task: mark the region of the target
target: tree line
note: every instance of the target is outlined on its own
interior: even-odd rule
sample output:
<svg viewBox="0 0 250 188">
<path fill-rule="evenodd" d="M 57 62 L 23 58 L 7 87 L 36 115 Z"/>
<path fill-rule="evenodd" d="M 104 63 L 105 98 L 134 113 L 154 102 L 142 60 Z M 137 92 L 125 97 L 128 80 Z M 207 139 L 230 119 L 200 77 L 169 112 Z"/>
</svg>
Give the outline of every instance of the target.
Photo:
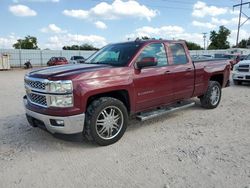
<svg viewBox="0 0 250 188">
<path fill-rule="evenodd" d="M 210 43 L 207 48 L 207 49 L 211 50 L 216 49 L 226 49 L 230 48 L 230 44 L 228 41 L 228 37 L 230 36 L 231 32 L 229 29 L 224 26 L 220 26 L 218 31 L 214 30 L 210 31 L 210 38 L 209 36 Z M 12 46 L 16 49 L 39 49 L 37 43 L 37 38 L 33 36 L 28 35 L 23 39 L 18 39 L 16 43 Z M 83 44 L 81 45 L 63 46 L 62 49 L 65 50 L 99 50 L 99 49 L 90 44 Z M 187 46 L 189 50 L 202 50 L 203 48 L 198 44 L 190 41 L 186 41 Z M 241 48 L 249 48 L 250 46 L 250 35 L 248 39 L 243 39 L 239 42 L 238 47 Z M 150 39 L 149 37 L 145 36 L 140 39 L 146 40 Z M 233 46 L 231 47 L 235 47 L 237 46 Z"/>
<path fill-rule="evenodd" d="M 65 46 L 62 47 L 63 50 L 90 50 L 88 51 L 93 50 L 100 50 L 92 45 L 88 44 L 84 44 L 82 45 L 78 46 L 80 45 Z"/>
</svg>

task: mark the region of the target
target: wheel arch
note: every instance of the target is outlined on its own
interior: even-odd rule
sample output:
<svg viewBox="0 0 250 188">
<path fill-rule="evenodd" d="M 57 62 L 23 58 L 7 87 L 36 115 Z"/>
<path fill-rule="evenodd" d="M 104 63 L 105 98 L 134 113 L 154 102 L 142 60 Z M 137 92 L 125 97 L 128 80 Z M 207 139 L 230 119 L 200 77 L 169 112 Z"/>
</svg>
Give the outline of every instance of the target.
<svg viewBox="0 0 250 188">
<path fill-rule="evenodd" d="M 215 74 L 217 75 L 213 75 L 210 77 L 210 81 L 217 81 L 221 86 L 222 87 L 223 87 L 224 79 L 224 75 L 222 74 Z"/>
<path fill-rule="evenodd" d="M 102 93 L 92 95 L 88 97 L 86 105 L 86 110 L 88 106 L 95 100 L 102 97 L 111 97 L 119 100 L 124 104 L 127 109 L 128 113 L 130 113 L 131 109 L 131 107 L 129 93 L 127 90 L 123 89 L 122 90 L 118 90 L 110 91 Z"/>
</svg>

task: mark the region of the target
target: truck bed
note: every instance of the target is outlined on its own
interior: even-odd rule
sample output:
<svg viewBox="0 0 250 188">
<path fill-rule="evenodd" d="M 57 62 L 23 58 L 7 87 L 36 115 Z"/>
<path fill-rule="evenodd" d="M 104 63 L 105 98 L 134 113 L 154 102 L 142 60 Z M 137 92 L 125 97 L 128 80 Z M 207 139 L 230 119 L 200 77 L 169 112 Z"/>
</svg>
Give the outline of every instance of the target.
<svg viewBox="0 0 250 188">
<path fill-rule="evenodd" d="M 216 62 L 229 60 L 225 58 L 220 58 L 206 59 L 200 59 L 192 58 L 192 60 L 194 63 L 209 62 L 214 62 L 215 61 Z"/>
<path fill-rule="evenodd" d="M 230 75 L 230 64 L 227 59 L 215 58 L 215 59 L 208 60 L 210 59 L 195 61 L 193 61 L 193 64 L 195 68 L 195 87 L 194 96 L 199 96 L 203 94 L 206 90 L 208 86 L 209 78 L 211 78 L 212 74 L 215 78 L 218 74 L 224 77 L 220 80 L 224 80 L 220 83 L 222 87 L 226 87 L 229 75 Z"/>
</svg>

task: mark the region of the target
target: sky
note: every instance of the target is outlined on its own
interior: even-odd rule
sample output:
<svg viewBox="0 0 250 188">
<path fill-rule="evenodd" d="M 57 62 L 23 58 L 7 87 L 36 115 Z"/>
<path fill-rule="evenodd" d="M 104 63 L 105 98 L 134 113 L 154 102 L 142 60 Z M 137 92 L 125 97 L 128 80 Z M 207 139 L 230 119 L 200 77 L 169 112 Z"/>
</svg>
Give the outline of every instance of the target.
<svg viewBox="0 0 250 188">
<path fill-rule="evenodd" d="M 80 44 L 87 43 L 99 48 L 109 43 L 133 40 L 138 37 L 145 36 L 156 38 L 171 39 L 182 39 L 194 42 L 203 46 L 203 33 L 207 33 L 207 39 L 206 46 L 209 42 L 209 34 L 211 30 L 218 30 L 219 26 L 224 25 L 232 31 L 229 40 L 231 45 L 235 45 L 239 12 L 239 8 L 233 9 L 233 4 L 238 4 L 241 0 L 156 0 L 0 0 L 0 19 L 1 23 L 0 36 L 0 48 L 12 48 L 13 43 L 18 39 L 29 35 L 37 37 L 39 49 L 60 49 L 66 45 Z M 250 20 L 242 26 L 240 33 L 240 39 L 246 38 L 250 37 Z M 250 16 L 250 7 L 245 5 L 242 11 Z M 243 16 L 242 23 L 246 18 Z"/>
</svg>

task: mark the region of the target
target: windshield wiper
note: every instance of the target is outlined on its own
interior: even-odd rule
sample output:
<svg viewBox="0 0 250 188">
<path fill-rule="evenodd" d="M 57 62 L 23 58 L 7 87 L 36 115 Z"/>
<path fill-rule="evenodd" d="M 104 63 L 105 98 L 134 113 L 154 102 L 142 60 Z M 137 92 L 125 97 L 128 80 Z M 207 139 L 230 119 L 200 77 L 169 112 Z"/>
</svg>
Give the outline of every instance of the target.
<svg viewBox="0 0 250 188">
<path fill-rule="evenodd" d="M 100 62 L 84 62 L 87 64 L 103 64 Z"/>
</svg>

